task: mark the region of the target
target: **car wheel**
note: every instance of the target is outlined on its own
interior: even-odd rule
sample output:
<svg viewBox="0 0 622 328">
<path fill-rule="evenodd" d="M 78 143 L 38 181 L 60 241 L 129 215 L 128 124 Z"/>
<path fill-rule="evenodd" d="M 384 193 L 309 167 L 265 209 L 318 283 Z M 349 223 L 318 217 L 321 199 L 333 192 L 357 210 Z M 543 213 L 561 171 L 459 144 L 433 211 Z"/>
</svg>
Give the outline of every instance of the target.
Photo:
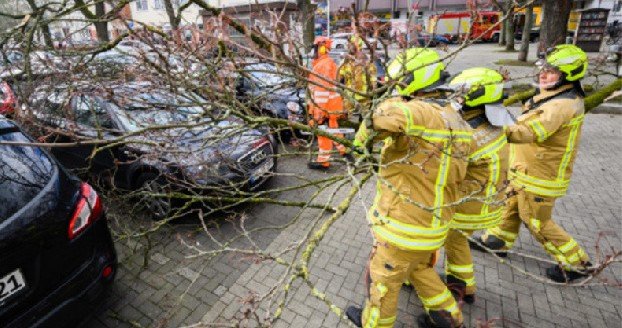
<svg viewBox="0 0 622 328">
<path fill-rule="evenodd" d="M 491 42 L 496 43 L 499 41 L 499 34 L 494 34 L 491 38 Z"/>
<path fill-rule="evenodd" d="M 140 205 L 151 214 L 151 218 L 155 220 L 160 220 L 166 218 L 172 211 L 171 197 L 154 197 L 149 194 L 160 194 L 168 192 L 165 183 L 159 174 L 152 172 L 147 172 L 141 174 L 138 178 L 136 184 L 140 191 L 146 193 L 146 195 L 141 195 L 139 202 Z"/>
</svg>

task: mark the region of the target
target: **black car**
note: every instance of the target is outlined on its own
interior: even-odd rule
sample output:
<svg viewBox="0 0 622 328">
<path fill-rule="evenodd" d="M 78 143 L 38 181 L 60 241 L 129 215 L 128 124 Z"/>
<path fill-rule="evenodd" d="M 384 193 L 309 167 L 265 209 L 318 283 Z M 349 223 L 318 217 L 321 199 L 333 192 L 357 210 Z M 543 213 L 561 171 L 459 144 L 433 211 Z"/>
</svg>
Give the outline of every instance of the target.
<svg viewBox="0 0 622 328">
<path fill-rule="evenodd" d="M 254 109 L 271 116 L 292 121 L 297 123 L 306 124 L 306 89 L 293 77 L 293 73 L 287 70 L 278 68 L 274 65 L 270 63 L 256 63 L 245 66 L 243 71 L 238 78 L 237 85 L 237 90 L 238 98 Z M 291 137 L 291 131 L 283 131 L 280 135 L 284 142 L 288 142 Z"/>
<path fill-rule="evenodd" d="M 102 139 L 109 142 L 104 149 L 94 153 L 95 145 L 81 145 L 53 148 L 54 153 L 63 164 L 72 169 L 88 168 L 91 173 L 111 172 L 114 176 L 115 186 L 128 189 L 149 188 L 186 189 L 196 187 L 209 191 L 254 190 L 269 180 L 276 168 L 276 143 L 269 131 L 245 127 L 244 123 L 205 105 L 207 101 L 195 94 L 181 90 L 175 93 L 148 83 L 135 83 L 115 86 L 102 94 L 101 90 L 75 87 L 71 93 L 64 87 L 56 87 L 52 90 L 44 90 L 35 95 L 31 105 L 36 109 L 36 116 L 47 125 L 66 132 L 53 134 L 51 142 L 70 142 L 81 139 Z M 158 217 L 165 215 L 164 204 L 148 204 Z M 122 135 L 125 142 L 117 142 Z"/>
<path fill-rule="evenodd" d="M 61 327 L 75 324 L 84 319 L 84 313 L 98 300 L 113 281 L 117 267 L 117 259 L 101 200 L 93 188 L 70 174 L 47 152 L 37 147 L 23 146 L 31 141 L 17 126 L 0 115 L 0 204 L 0 295 L 0 327 Z M 5 143 L 18 143 L 11 146 Z"/>
</svg>

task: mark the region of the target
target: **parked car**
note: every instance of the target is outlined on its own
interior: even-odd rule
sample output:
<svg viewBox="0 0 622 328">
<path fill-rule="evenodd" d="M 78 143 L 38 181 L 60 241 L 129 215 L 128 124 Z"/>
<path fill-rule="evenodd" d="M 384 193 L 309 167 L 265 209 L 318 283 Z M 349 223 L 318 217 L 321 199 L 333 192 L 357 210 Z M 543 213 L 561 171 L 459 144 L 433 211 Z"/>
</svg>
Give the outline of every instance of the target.
<svg viewBox="0 0 622 328">
<path fill-rule="evenodd" d="M 29 54 L 30 62 L 33 72 L 38 73 L 53 73 L 61 71 L 66 71 L 70 67 L 68 58 L 64 58 L 54 54 L 54 53 L 47 51 L 34 51 Z"/>
<path fill-rule="evenodd" d="M 37 117 L 48 125 L 69 132 L 69 134 L 55 134 L 52 141 L 65 142 L 75 140 L 71 135 L 84 139 L 102 139 L 110 142 L 105 150 L 97 152 L 92 158 L 94 145 L 81 145 L 53 148 L 53 153 L 70 168 L 86 168 L 95 173 L 110 172 L 114 174 L 115 185 L 126 189 L 148 188 L 163 191 L 194 189 L 202 189 L 208 192 L 230 192 L 238 189 L 255 190 L 269 180 L 276 168 L 276 142 L 267 130 L 251 129 L 232 117 L 221 117 L 217 110 L 206 106 L 206 101 L 195 94 L 181 90 L 174 94 L 165 88 L 146 83 L 135 82 L 111 87 L 113 95 L 103 96 L 101 92 L 84 87 L 69 94 L 66 87 L 57 89 L 52 93 L 46 90 L 34 101 Z M 146 204 L 153 212 L 157 218 L 165 216 L 171 207 L 154 198 L 152 203 Z M 112 143 L 121 135 L 127 136 L 124 143 Z M 165 126 L 195 124 L 195 127 L 179 127 L 161 128 Z"/>
<path fill-rule="evenodd" d="M 96 191 L 88 183 L 83 183 L 65 169 L 46 151 L 38 147 L 2 144 L 2 142 L 28 143 L 32 141 L 17 125 L 0 115 L 0 203 L 0 272 L 0 322 L 3 327 L 56 327 L 73 326 L 81 321 L 112 283 L 117 269 L 117 258 L 107 223 L 104 206 Z"/>
<path fill-rule="evenodd" d="M 239 75 L 237 85 L 237 94 L 239 99 L 258 111 L 277 118 L 286 119 L 297 123 L 306 124 L 306 89 L 293 77 L 293 73 L 283 69 L 279 69 L 274 65 L 270 63 L 255 63 L 244 66 L 244 72 Z M 288 142 L 292 135 L 291 131 L 282 131 L 281 136 L 284 142 Z"/>
<path fill-rule="evenodd" d="M 13 114 L 17 106 L 17 99 L 13 90 L 11 86 L 8 82 L 0 80 L 0 115 L 8 116 Z"/>
<path fill-rule="evenodd" d="M 12 76 L 17 76 L 23 73 L 23 62 L 24 58 L 23 54 L 19 51 L 15 50 L 10 50 L 6 51 L 0 51 L 0 79 L 14 77 Z"/>
<path fill-rule="evenodd" d="M 332 49 L 337 49 L 348 50 L 348 43 L 353 34 L 351 33 L 336 33 L 331 36 L 332 44 Z M 376 50 L 382 49 L 382 45 L 377 39 L 373 38 L 366 38 L 367 42 L 371 45 L 375 45 Z M 365 44 L 364 47 L 367 48 L 367 44 Z"/>
</svg>

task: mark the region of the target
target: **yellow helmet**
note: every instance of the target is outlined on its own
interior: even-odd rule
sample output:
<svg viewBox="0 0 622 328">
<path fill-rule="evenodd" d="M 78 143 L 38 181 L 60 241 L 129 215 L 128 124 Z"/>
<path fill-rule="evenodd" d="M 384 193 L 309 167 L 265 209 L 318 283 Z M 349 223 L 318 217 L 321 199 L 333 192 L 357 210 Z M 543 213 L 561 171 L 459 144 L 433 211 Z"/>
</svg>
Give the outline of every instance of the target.
<svg viewBox="0 0 622 328">
<path fill-rule="evenodd" d="M 586 53 L 577 46 L 569 44 L 561 44 L 549 49 L 546 53 L 544 60 L 544 64 L 555 68 L 565 74 L 565 79 L 568 81 L 576 81 L 584 77 L 588 66 L 588 59 Z"/>
<path fill-rule="evenodd" d="M 485 104 L 489 104 L 499 102 L 503 97 L 504 77 L 498 72 L 492 69 L 481 67 L 475 67 L 463 71 L 453 78 L 448 85 L 451 89 L 456 90 L 463 89 L 466 93 L 464 96 L 466 106 L 473 107 Z"/>
<path fill-rule="evenodd" d="M 408 96 L 417 91 L 430 86 L 437 82 L 441 79 L 441 73 L 445 68 L 444 64 L 440 61 L 440 56 L 436 51 L 425 48 L 411 48 L 399 54 L 398 54 L 394 60 L 390 62 L 387 68 L 387 75 L 389 79 L 400 82 L 397 86 L 397 90 L 400 95 Z"/>
</svg>

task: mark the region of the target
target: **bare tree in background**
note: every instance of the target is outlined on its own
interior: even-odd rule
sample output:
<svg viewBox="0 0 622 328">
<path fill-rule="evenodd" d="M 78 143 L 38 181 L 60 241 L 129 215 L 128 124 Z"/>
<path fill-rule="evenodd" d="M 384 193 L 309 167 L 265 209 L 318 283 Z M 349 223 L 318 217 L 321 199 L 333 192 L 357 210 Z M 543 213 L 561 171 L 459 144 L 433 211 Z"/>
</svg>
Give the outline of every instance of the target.
<svg viewBox="0 0 622 328">
<path fill-rule="evenodd" d="M 518 60 L 523 61 L 527 61 L 528 55 L 531 30 L 533 23 L 533 4 L 529 4 L 525 11 L 525 16 L 523 29 L 522 33 L 521 44 L 518 57 Z"/>
<path fill-rule="evenodd" d="M 540 30 L 540 49 L 546 49 L 556 45 L 565 43 L 567 32 L 567 26 L 571 9 L 572 9 L 572 0 L 542 0 L 542 20 Z"/>
</svg>

